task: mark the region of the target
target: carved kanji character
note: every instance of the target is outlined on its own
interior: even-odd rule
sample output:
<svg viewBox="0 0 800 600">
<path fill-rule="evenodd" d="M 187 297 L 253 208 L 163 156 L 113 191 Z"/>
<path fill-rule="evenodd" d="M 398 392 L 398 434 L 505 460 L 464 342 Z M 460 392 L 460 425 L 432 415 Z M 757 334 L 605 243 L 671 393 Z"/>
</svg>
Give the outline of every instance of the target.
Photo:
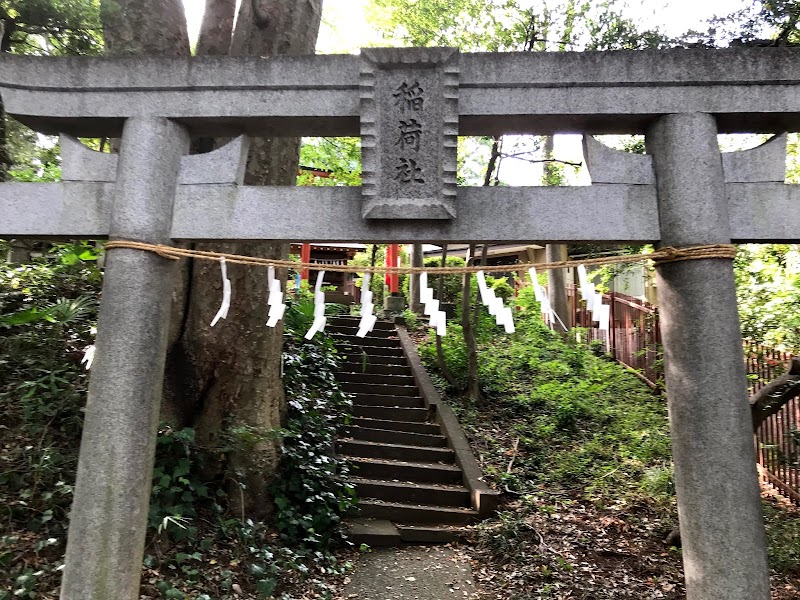
<svg viewBox="0 0 800 600">
<path fill-rule="evenodd" d="M 400 158 L 399 163 L 396 167 L 397 172 L 394 178 L 395 180 L 399 180 L 404 183 L 416 182 L 420 183 L 424 183 L 424 179 L 421 177 L 422 169 L 418 167 L 415 160 L 406 158 Z"/>
<path fill-rule="evenodd" d="M 416 151 L 419 150 L 420 141 L 422 130 L 421 124 L 415 119 L 409 119 L 408 121 L 400 120 L 400 135 L 395 145 L 400 145 L 402 150 L 408 147 Z"/>
<path fill-rule="evenodd" d="M 413 84 L 409 85 L 405 81 L 400 85 L 393 94 L 396 99 L 395 105 L 400 107 L 404 112 L 407 109 L 413 111 L 418 111 L 422 109 L 424 100 L 422 96 L 424 91 L 416 80 Z"/>
</svg>

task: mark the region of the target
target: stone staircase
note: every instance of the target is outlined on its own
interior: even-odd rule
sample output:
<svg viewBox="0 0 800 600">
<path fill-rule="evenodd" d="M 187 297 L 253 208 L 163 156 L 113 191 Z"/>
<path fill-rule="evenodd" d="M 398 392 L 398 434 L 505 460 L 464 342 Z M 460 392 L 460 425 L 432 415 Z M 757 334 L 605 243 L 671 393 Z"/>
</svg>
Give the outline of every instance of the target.
<svg viewBox="0 0 800 600">
<path fill-rule="evenodd" d="M 336 444 L 336 452 L 351 464 L 351 475 L 347 478 L 356 488 L 359 499 L 359 515 L 350 521 L 349 537 L 353 542 L 374 545 L 392 545 L 404 542 L 447 542 L 457 538 L 462 526 L 478 520 L 494 507 L 485 499 L 496 495 L 474 476 L 479 472 L 463 435 L 449 408 L 443 411 L 452 417 L 443 421 L 440 400 L 422 367 L 405 330 L 385 321 L 378 321 L 373 331 L 364 338 L 356 338 L 358 318 L 342 316 L 329 319 L 326 330 L 333 335 L 338 348 L 346 357 L 339 378 L 344 390 L 353 395 L 353 417 L 349 425 L 342 430 Z M 420 389 L 420 377 L 425 379 Z"/>
</svg>

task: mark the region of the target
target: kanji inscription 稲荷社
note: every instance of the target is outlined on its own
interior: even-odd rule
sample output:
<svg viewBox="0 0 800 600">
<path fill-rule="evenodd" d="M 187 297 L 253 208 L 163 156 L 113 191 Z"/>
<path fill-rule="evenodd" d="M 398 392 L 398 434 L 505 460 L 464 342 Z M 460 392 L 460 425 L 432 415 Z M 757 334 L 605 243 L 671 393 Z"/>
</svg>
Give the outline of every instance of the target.
<svg viewBox="0 0 800 600">
<path fill-rule="evenodd" d="M 458 82 L 457 52 L 452 49 L 421 49 L 413 54 L 399 53 L 394 49 L 369 49 L 362 52 L 361 93 L 362 108 L 361 125 L 363 143 L 362 152 L 364 181 L 362 215 L 368 218 L 395 219 L 452 219 L 455 215 L 455 178 Z"/>
</svg>

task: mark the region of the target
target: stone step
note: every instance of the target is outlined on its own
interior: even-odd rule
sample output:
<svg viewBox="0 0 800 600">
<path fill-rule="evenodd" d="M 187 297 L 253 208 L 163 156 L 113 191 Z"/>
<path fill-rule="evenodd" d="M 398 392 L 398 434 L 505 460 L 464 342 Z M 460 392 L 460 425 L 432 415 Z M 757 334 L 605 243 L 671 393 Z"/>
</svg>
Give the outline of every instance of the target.
<svg viewBox="0 0 800 600">
<path fill-rule="evenodd" d="M 328 318 L 328 322 L 333 326 L 342 326 L 346 327 L 357 328 L 360 322 L 360 316 L 354 316 L 336 315 Z M 378 319 L 375 324 L 373 330 L 387 330 L 396 331 L 394 324 L 388 321 Z"/>
<path fill-rule="evenodd" d="M 438 424 L 376 419 L 366 418 L 354 417 L 350 419 L 350 424 L 354 426 L 376 429 L 411 432 L 416 433 L 435 435 L 440 433 L 440 428 Z"/>
<path fill-rule="evenodd" d="M 359 440 L 393 444 L 435 447 L 446 447 L 446 439 L 443 435 L 409 432 L 386 429 L 370 428 L 350 425 L 343 428 L 341 432 L 341 437 L 351 438 Z"/>
<path fill-rule="evenodd" d="M 412 375 L 396 374 L 355 373 L 341 372 L 337 374 L 337 380 L 344 383 L 357 383 L 379 385 L 415 386 L 416 383 Z"/>
<path fill-rule="evenodd" d="M 464 537 L 468 532 L 467 528 L 456 526 L 441 526 L 418 524 L 414 525 L 398 524 L 394 527 L 398 533 L 403 543 L 430 544 L 443 544 L 457 541 Z"/>
<path fill-rule="evenodd" d="M 353 394 L 365 394 L 387 396 L 419 396 L 419 390 L 416 385 L 411 385 L 407 386 L 401 385 L 393 385 L 366 383 L 351 383 L 347 382 L 342 384 L 343 391 Z"/>
<path fill-rule="evenodd" d="M 342 373 L 363 374 L 396 375 L 411 376 L 411 369 L 405 364 L 378 364 L 371 362 L 365 365 L 362 361 L 357 361 L 349 360 L 342 363 Z"/>
<path fill-rule="evenodd" d="M 351 456 L 421 462 L 440 462 L 453 464 L 454 460 L 454 454 L 451 448 L 439 448 L 399 444 L 388 444 L 352 439 L 337 439 L 336 445 L 337 452 L 342 455 Z"/>
<path fill-rule="evenodd" d="M 345 363 L 352 364 L 357 364 L 363 367 L 365 363 L 368 368 L 371 365 L 379 365 L 383 366 L 387 365 L 408 368 L 408 364 L 404 355 L 367 355 L 365 356 L 359 352 L 345 352 L 343 355 Z"/>
<path fill-rule="evenodd" d="M 398 346 L 394 347 L 375 346 L 361 343 L 363 344 L 351 345 L 347 347 L 342 346 L 340 351 L 347 357 L 354 357 L 357 361 L 365 354 L 369 357 L 392 357 L 403 358 L 402 363 L 405 359 L 402 348 Z"/>
<path fill-rule="evenodd" d="M 382 500 L 387 502 L 468 508 L 470 500 L 469 490 L 465 487 L 456 485 L 428 484 L 413 482 L 391 481 L 358 477 L 349 477 L 348 482 L 354 485 L 360 502 L 366 499 Z"/>
<path fill-rule="evenodd" d="M 371 406 L 415 408 L 425 408 L 424 400 L 418 396 L 397 396 L 378 394 L 368 394 L 359 393 L 352 394 L 353 404 L 360 406 Z"/>
<path fill-rule="evenodd" d="M 420 423 L 427 422 L 429 417 L 429 412 L 427 408 L 392 407 L 369 405 L 353 405 L 352 410 L 353 416 L 361 418 L 368 418 L 384 420 L 391 420 L 407 422 L 415 422 Z"/>
<path fill-rule="evenodd" d="M 398 528 L 388 520 L 384 519 L 352 518 L 348 518 L 344 523 L 346 533 L 348 541 L 358 546 L 364 544 L 373 547 L 388 547 L 400 545 L 403 541 Z"/>
<path fill-rule="evenodd" d="M 460 540 L 469 529 L 455 525 L 451 526 L 444 525 L 438 526 L 430 524 L 394 524 L 386 519 L 350 518 L 344 522 L 348 540 L 356 545 L 366 544 L 371 547 L 389 547 L 398 546 L 405 543 L 427 544 L 448 543 Z"/>
<path fill-rule="evenodd" d="M 351 336 L 338 333 L 332 333 L 331 337 L 335 344 L 349 344 L 356 347 L 366 346 L 375 347 L 400 347 L 399 339 L 395 337 L 389 337 L 367 336 L 362 338 L 354 335 Z"/>
<path fill-rule="evenodd" d="M 382 479 L 399 479 L 405 481 L 413 481 L 427 483 L 457 484 L 462 482 L 462 472 L 460 468 L 451 464 L 420 462 L 377 459 L 362 457 L 349 457 L 348 462 L 354 475 L 367 478 Z"/>
<path fill-rule="evenodd" d="M 345 324 L 326 324 L 326 330 L 330 333 L 340 334 L 346 336 L 355 336 L 359 330 L 358 320 L 355 325 Z M 366 338 L 358 338 L 361 339 L 384 338 L 388 337 L 397 336 L 397 332 L 394 328 L 390 329 L 384 329 L 374 328 L 372 331 L 368 332 Z M 330 323 L 330 318 L 327 322 Z"/>
<path fill-rule="evenodd" d="M 358 503 L 359 517 L 364 518 L 385 519 L 397 523 L 421 524 L 426 523 L 443 523 L 464 525 L 477 521 L 479 516 L 477 512 L 471 509 L 458 507 L 449 507 L 389 502 L 378 500 L 364 499 Z"/>
</svg>

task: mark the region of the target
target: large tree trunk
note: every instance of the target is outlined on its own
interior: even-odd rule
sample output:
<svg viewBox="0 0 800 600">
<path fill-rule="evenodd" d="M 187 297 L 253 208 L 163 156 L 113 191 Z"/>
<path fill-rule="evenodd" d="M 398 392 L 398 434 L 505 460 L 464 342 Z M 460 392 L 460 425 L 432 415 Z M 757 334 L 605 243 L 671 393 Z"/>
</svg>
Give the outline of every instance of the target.
<svg viewBox="0 0 800 600">
<path fill-rule="evenodd" d="M 264 432 L 281 427 L 286 410 L 281 371 L 283 330 L 281 326 L 272 329 L 265 326 L 268 311 L 266 274 L 263 269 L 234 265 L 228 267 L 232 286 L 232 306 L 227 319 L 210 329 L 209 324 L 219 306 L 221 295 L 221 281 L 219 265 L 198 260 L 191 267 L 188 289 L 180 306 L 185 307 L 180 329 L 168 358 L 168 385 L 172 412 L 179 416 L 184 424 L 194 426 L 202 443 L 216 444 L 224 424 L 230 433 L 246 429 Z M 313 54 L 321 16 L 321 0 L 290 1 L 286 0 L 242 0 L 230 47 L 231 55 Z M 264 439 L 254 445 L 242 447 L 231 455 L 231 466 L 242 478 L 246 513 L 260 517 L 269 511 L 268 484 L 278 465 L 280 442 Z M 296 138 L 254 138 L 251 143 L 245 178 L 246 185 L 295 185 L 300 141 Z M 288 245 L 261 243 L 202 244 L 201 249 L 273 258 L 288 257 Z M 220 51 L 226 44 L 218 39 L 227 29 L 223 24 L 212 31 L 213 23 L 205 21 L 199 51 L 211 53 Z M 227 23 L 230 18 L 229 6 L 215 6 Z"/>
<path fill-rule="evenodd" d="M 471 287 L 471 274 L 467 272 L 463 275 L 462 296 L 462 303 L 461 307 L 462 315 L 461 321 L 463 334 L 467 350 L 468 373 L 467 394 L 470 399 L 475 402 L 481 402 L 483 398 L 480 386 L 478 363 L 476 334 L 475 329 L 476 323 L 473 322 L 473 311 Z M 472 242 L 469 247 L 469 256 L 475 257 L 476 245 Z"/>
<path fill-rule="evenodd" d="M 566 289 L 566 269 L 551 269 L 547 271 L 548 285 L 548 293 L 551 307 L 561 320 L 557 319 L 553 326 L 555 330 L 561 333 L 566 333 L 571 324 L 571 319 Z M 567 260 L 567 246 L 563 244 L 546 244 L 546 262 L 558 262 Z M 544 159 L 553 160 L 554 136 L 546 136 L 544 146 Z M 544 184 L 551 184 L 547 168 L 550 163 L 545 163 L 545 171 Z"/>
<path fill-rule="evenodd" d="M 227 55 L 230 51 L 236 8 L 236 0 L 206 0 L 206 4 L 195 53 L 199 56 L 210 56 Z"/>
<path fill-rule="evenodd" d="M 100 0 L 101 16 L 106 54 L 115 55 L 152 55 L 177 57 L 189 55 L 190 51 L 186 20 L 182 0 Z"/>
<path fill-rule="evenodd" d="M 280 372 L 283 328 L 267 329 L 267 280 L 265 270 L 231 264 L 232 303 L 227 319 L 209 328 L 222 296 L 219 265 L 205 261 L 192 261 L 185 266 L 181 284 L 175 290 L 163 413 L 178 425 L 195 427 L 200 443 L 215 445 L 225 427 L 237 440 L 280 427 L 285 411 L 285 400 Z M 208 13 L 203 22 L 197 53 L 269 56 L 277 54 L 313 54 L 321 16 L 321 0 L 242 0 L 235 31 L 231 33 L 236 0 L 208 0 Z M 156 54 L 178 56 L 189 54 L 189 43 L 181 0 L 103 0 L 103 18 L 108 50 L 117 54 Z M 266 487 L 276 468 L 279 455 L 279 442 L 264 440 L 231 453 L 231 467 L 241 475 L 242 488 L 235 484 L 231 490 L 239 503 L 239 493 L 244 493 L 245 512 L 257 518 L 270 510 Z M 294 185 L 299 151 L 299 138 L 268 139 L 253 138 L 244 182 L 249 185 Z M 198 244 L 199 249 L 281 258 L 289 254 L 286 244 Z M 208 151 L 214 145 L 203 140 L 194 147 Z M 248 436 L 235 435 L 248 430 Z"/>
<path fill-rule="evenodd" d="M 422 314 L 423 310 L 423 306 L 420 300 L 420 278 L 419 274 L 411 274 L 409 277 L 409 309 L 416 314 Z M 423 247 L 422 243 L 414 243 L 412 247 L 411 263 L 412 267 L 422 267 L 424 262 Z"/>
<path fill-rule="evenodd" d="M 441 336 L 435 333 L 435 340 L 437 360 L 438 367 L 443 376 L 452 387 L 457 387 L 457 381 L 446 363 L 444 355 Z M 440 274 L 438 280 L 438 298 L 441 304 L 444 302 L 444 283 L 445 275 Z M 442 246 L 441 267 L 445 267 L 448 254 L 448 244 L 444 243 Z M 417 296 L 419 295 L 417 291 Z"/>
</svg>

